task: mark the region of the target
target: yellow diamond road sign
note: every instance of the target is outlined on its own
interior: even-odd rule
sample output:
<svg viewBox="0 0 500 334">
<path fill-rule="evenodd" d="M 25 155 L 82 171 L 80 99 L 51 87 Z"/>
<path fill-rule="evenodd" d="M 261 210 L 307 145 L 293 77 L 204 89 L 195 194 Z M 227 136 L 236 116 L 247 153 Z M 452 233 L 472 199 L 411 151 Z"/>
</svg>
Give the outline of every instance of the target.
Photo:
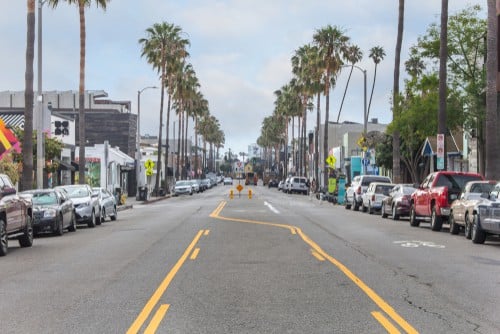
<svg viewBox="0 0 500 334">
<path fill-rule="evenodd" d="M 326 160 L 326 163 L 331 167 L 335 167 L 336 160 L 335 156 L 331 155 L 329 155 Z"/>
<path fill-rule="evenodd" d="M 155 165 L 155 164 L 151 159 L 147 159 L 144 164 L 144 166 L 148 169 L 153 169 Z"/>
<path fill-rule="evenodd" d="M 243 188 L 244 187 L 240 184 L 237 184 L 239 185 L 235 188 L 239 191 L 237 192 L 241 192 Z"/>
</svg>

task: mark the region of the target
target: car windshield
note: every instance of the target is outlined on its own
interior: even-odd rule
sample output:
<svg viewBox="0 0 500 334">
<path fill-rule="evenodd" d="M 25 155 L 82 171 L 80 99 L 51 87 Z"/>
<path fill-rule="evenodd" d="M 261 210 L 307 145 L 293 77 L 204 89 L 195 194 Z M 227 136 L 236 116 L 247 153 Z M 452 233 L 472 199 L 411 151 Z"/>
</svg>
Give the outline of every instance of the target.
<svg viewBox="0 0 500 334">
<path fill-rule="evenodd" d="M 369 184 L 373 182 L 377 182 L 390 183 L 390 180 L 386 179 L 388 178 L 374 177 L 364 177 L 362 181 L 362 186 L 368 186 Z"/>
<path fill-rule="evenodd" d="M 454 190 L 462 190 L 467 182 L 471 181 L 480 180 L 481 180 L 480 176 L 472 175 L 463 175 L 441 174 L 438 179 L 436 183 L 436 187 L 442 186 L 447 187 Z"/>
<path fill-rule="evenodd" d="M 489 193 L 493 189 L 495 185 L 494 184 L 486 183 L 476 183 L 471 186 L 470 191 L 472 193 Z"/>
<path fill-rule="evenodd" d="M 403 187 L 403 194 L 405 195 L 409 195 L 413 194 L 413 193 L 416 189 L 412 187 Z"/>
<path fill-rule="evenodd" d="M 386 185 L 377 185 L 375 191 L 375 193 L 387 195 L 389 194 L 390 190 L 392 190 L 393 186 L 393 185 L 388 186 Z"/>
<path fill-rule="evenodd" d="M 53 192 L 47 192 L 45 193 L 34 193 L 32 196 L 32 201 L 34 205 L 49 205 L 56 204 L 57 202 L 57 198 L 55 193 Z"/>
<path fill-rule="evenodd" d="M 191 182 L 189 181 L 178 181 L 176 184 L 176 186 L 187 186 L 191 185 Z"/>
<path fill-rule="evenodd" d="M 82 187 L 66 187 L 68 188 L 64 188 L 68 194 L 68 197 L 73 198 L 82 198 L 90 196 L 86 188 Z"/>
</svg>

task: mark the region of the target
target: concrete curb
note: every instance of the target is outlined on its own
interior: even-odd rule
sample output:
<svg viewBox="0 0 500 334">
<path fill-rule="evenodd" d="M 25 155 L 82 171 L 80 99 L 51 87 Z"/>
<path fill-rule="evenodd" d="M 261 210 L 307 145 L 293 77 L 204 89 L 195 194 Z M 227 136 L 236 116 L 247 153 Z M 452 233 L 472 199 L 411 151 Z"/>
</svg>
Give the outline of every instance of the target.
<svg viewBox="0 0 500 334">
<path fill-rule="evenodd" d="M 153 197 L 148 200 L 144 201 L 133 201 L 134 203 L 147 204 L 153 203 L 167 199 L 171 197 L 171 196 L 169 193 L 168 195 L 156 197 Z M 127 204 L 126 202 L 126 204 L 118 206 L 117 209 L 117 211 L 122 211 L 130 209 L 133 209 L 133 205 L 135 205 L 131 203 Z"/>
</svg>

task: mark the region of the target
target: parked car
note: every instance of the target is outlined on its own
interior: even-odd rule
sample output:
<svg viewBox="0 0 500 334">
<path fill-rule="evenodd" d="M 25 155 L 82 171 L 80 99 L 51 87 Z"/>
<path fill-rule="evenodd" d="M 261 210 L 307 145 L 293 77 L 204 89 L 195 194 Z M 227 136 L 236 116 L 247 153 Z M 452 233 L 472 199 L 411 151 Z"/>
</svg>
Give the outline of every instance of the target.
<svg viewBox="0 0 500 334">
<path fill-rule="evenodd" d="M 286 181 L 283 180 L 279 181 L 277 188 L 278 188 L 278 191 L 282 191 L 284 190 L 284 186 L 285 182 Z"/>
<path fill-rule="evenodd" d="M 500 235 L 500 183 L 497 183 L 488 196 L 488 200 L 481 201 L 477 202 L 472 218 L 467 221 L 465 229 L 466 231 L 465 236 L 471 239 L 473 243 L 480 244 L 484 243 L 488 235 Z"/>
<path fill-rule="evenodd" d="M 60 236 L 64 234 L 64 230 L 66 229 L 71 232 L 76 231 L 76 222 L 74 204 L 63 191 L 52 189 L 39 189 L 21 192 L 20 195 L 29 195 L 33 205 L 33 230 L 35 235 L 44 232 L 49 232 L 54 233 Z"/>
<path fill-rule="evenodd" d="M 429 174 L 420 185 L 418 189 L 411 195 L 410 226 L 418 226 L 422 220 L 430 221 L 432 231 L 440 231 L 444 222 L 448 222 L 451 204 L 457 198 L 467 182 L 472 181 L 483 180 L 482 176 L 476 173 L 445 171 L 440 171 Z"/>
<path fill-rule="evenodd" d="M 276 179 L 270 179 L 268 182 L 268 188 L 274 187 L 278 187 L 279 181 Z"/>
<path fill-rule="evenodd" d="M 362 204 L 362 194 L 365 193 L 370 183 L 375 182 L 392 183 L 391 179 L 387 176 L 365 175 L 359 175 L 354 177 L 349 188 L 346 189 L 345 197 L 344 201 L 346 209 L 351 209 L 357 211 Z"/>
<path fill-rule="evenodd" d="M 474 213 L 477 212 L 477 206 L 479 202 L 488 201 L 490 197 L 490 194 L 498 182 L 490 180 L 491 181 L 471 181 L 467 183 L 457 199 L 451 204 L 449 221 L 450 225 L 450 234 L 458 234 L 463 226 L 465 230 L 465 234 L 467 238 L 471 238 L 471 227 Z"/>
<path fill-rule="evenodd" d="M 233 179 L 230 177 L 225 177 L 223 181 L 223 184 L 226 185 L 233 185 Z"/>
<path fill-rule="evenodd" d="M 289 188 L 288 193 L 301 193 L 305 195 L 307 195 L 309 190 L 308 181 L 306 177 L 295 176 L 290 178 L 289 184 Z"/>
<path fill-rule="evenodd" d="M 100 215 L 101 217 L 99 202 L 96 195 L 92 195 L 92 188 L 86 184 L 81 185 L 70 185 L 58 186 L 53 189 L 65 191 L 67 196 L 71 199 L 74 205 L 77 224 L 87 224 L 87 226 L 92 228 L 101 224 Z"/>
<path fill-rule="evenodd" d="M 402 216 L 409 216 L 410 211 L 410 207 L 411 195 L 416 189 L 413 185 L 405 184 L 396 184 L 387 197 L 382 200 L 381 214 L 382 218 L 386 218 L 390 213 L 392 220 L 398 220 Z"/>
<path fill-rule="evenodd" d="M 100 211 L 100 222 L 104 222 L 108 216 L 114 222 L 117 218 L 117 204 L 115 196 L 110 192 L 106 189 L 101 187 L 92 188 L 94 194 L 97 198 L 99 203 Z"/>
<path fill-rule="evenodd" d="M 190 181 L 186 180 L 179 180 L 181 181 L 177 181 L 174 187 L 174 196 L 178 196 L 184 194 L 194 195 L 193 194 L 194 192 L 193 187 Z"/>
<path fill-rule="evenodd" d="M 202 192 L 201 191 L 200 185 L 196 179 L 192 179 L 187 181 L 192 184 L 193 192 L 198 193 Z"/>
<path fill-rule="evenodd" d="M 21 247 L 31 247 L 33 242 L 32 211 L 32 202 L 29 197 L 19 196 L 9 177 L 5 174 L 0 174 L 0 256 L 5 256 L 8 251 L 8 243 L 9 239 L 17 239 Z"/>
<path fill-rule="evenodd" d="M 286 193 L 290 193 L 290 182 L 292 177 L 287 177 L 284 182 L 283 188 L 283 192 Z"/>
<path fill-rule="evenodd" d="M 212 187 L 211 180 L 208 178 L 202 179 L 202 184 L 205 189 L 210 189 Z"/>
<path fill-rule="evenodd" d="M 391 183 L 376 182 L 372 182 L 368 187 L 366 192 L 362 196 L 362 211 L 371 214 L 375 211 L 379 211 L 382 206 L 382 200 L 389 195 L 389 193 L 393 188 L 396 185 Z"/>
</svg>

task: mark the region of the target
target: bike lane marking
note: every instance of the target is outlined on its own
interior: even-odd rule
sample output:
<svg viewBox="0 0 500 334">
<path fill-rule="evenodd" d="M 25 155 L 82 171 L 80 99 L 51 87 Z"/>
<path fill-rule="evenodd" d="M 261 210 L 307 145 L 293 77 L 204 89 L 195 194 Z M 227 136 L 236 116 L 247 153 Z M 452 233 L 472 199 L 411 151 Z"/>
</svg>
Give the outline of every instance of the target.
<svg viewBox="0 0 500 334">
<path fill-rule="evenodd" d="M 335 266 L 356 285 L 379 307 L 395 322 L 408 333 L 415 334 L 419 332 L 396 312 L 389 304 L 344 265 L 339 261 L 327 253 L 317 244 L 311 239 L 299 228 L 292 225 L 271 223 L 246 219 L 232 218 L 223 217 L 219 215 L 223 209 L 227 202 L 223 201 L 210 215 L 210 217 L 227 221 L 232 221 L 284 228 L 290 230 L 292 234 L 298 234 L 304 242 L 310 246 L 316 253 L 327 260 Z M 392 333 L 398 333 L 397 328 L 395 332 L 389 332 Z M 380 322 L 380 316 L 377 320 Z M 388 330 L 388 327 L 383 326 Z"/>
</svg>

